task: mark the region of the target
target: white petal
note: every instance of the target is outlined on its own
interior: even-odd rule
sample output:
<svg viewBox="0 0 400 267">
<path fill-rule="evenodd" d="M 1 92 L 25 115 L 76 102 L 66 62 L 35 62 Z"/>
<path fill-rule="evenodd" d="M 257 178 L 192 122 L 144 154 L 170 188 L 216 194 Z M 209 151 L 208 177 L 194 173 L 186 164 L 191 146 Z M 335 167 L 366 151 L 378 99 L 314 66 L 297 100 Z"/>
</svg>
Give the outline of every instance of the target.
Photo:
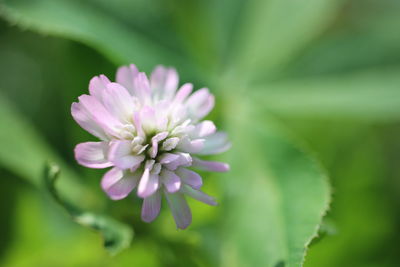
<svg viewBox="0 0 400 267">
<path fill-rule="evenodd" d="M 116 82 L 122 85 L 128 90 L 131 95 L 134 95 L 134 88 L 133 90 L 134 84 L 134 80 L 138 74 L 139 72 L 137 68 L 134 64 L 132 64 L 128 66 L 123 66 L 118 69 L 117 71 L 116 78 Z"/>
<path fill-rule="evenodd" d="M 227 151 L 231 146 L 231 144 L 228 139 L 227 134 L 223 132 L 218 132 L 216 133 L 205 137 L 205 140 L 203 148 L 199 151 L 195 153 L 198 154 L 203 155 L 218 154 Z"/>
<path fill-rule="evenodd" d="M 130 192 L 134 189 L 137 184 L 138 180 L 140 176 L 136 174 L 129 172 L 125 172 L 117 168 L 113 168 L 106 173 L 103 177 L 102 182 L 101 180 L 102 189 L 107 193 L 110 198 L 114 200 L 118 200 L 124 198 L 129 195 Z"/>
<path fill-rule="evenodd" d="M 106 159 L 108 148 L 108 142 L 87 142 L 78 144 L 75 148 L 75 157 L 78 163 L 86 167 L 93 168 L 105 168 L 114 165 Z"/>
<path fill-rule="evenodd" d="M 203 149 L 205 140 L 203 139 L 199 139 L 191 140 L 186 136 L 182 138 L 181 139 L 178 145 L 177 144 L 177 149 L 183 152 L 190 153 L 196 153 L 202 150 Z"/>
<path fill-rule="evenodd" d="M 180 158 L 180 156 L 176 154 L 168 153 L 163 153 L 158 159 L 161 164 L 168 164 Z"/>
<path fill-rule="evenodd" d="M 143 105 L 147 105 L 151 103 L 151 90 L 149 82 L 147 77 L 145 73 L 141 72 L 139 72 L 135 78 L 134 81 L 133 88 L 134 96 L 136 96 Z"/>
<path fill-rule="evenodd" d="M 91 79 L 89 83 L 89 89 L 90 95 L 94 96 L 98 99 L 101 100 L 102 98 L 102 91 L 106 89 L 108 83 L 109 85 L 110 81 L 105 75 L 99 75 L 101 76 L 96 76 Z"/>
<path fill-rule="evenodd" d="M 131 141 L 125 140 L 119 140 L 117 141 L 113 141 L 110 146 L 110 148 L 108 154 L 108 160 L 110 161 L 116 166 L 122 169 L 128 169 L 132 168 L 143 161 L 145 157 L 144 155 L 133 155 L 132 152 L 132 146 Z"/>
<path fill-rule="evenodd" d="M 164 165 L 165 166 L 170 170 L 174 170 L 181 166 L 183 167 L 187 167 L 191 165 L 192 163 L 192 157 L 187 153 L 183 153 L 179 152 L 174 154 L 180 156 L 176 159 Z"/>
<path fill-rule="evenodd" d="M 149 169 L 147 168 L 146 168 L 140 180 L 137 193 L 138 193 L 138 196 L 142 198 L 146 198 L 150 196 L 157 191 L 157 190 L 159 186 L 159 175 L 155 174 L 151 174 Z"/>
<path fill-rule="evenodd" d="M 108 110 L 104 106 L 96 97 L 87 95 L 82 95 L 78 98 L 81 105 L 87 112 L 90 116 L 107 134 L 117 136 L 124 125 L 117 118 L 110 114 Z"/>
<path fill-rule="evenodd" d="M 150 79 L 150 83 L 152 91 L 153 97 L 156 100 L 164 99 L 169 101 L 175 93 L 178 85 L 179 80 L 178 75 L 175 69 L 171 68 L 166 68 L 162 66 L 157 66 L 151 75 Z"/>
<path fill-rule="evenodd" d="M 204 137 L 208 136 L 216 132 L 216 128 L 215 124 L 212 121 L 206 120 L 197 124 L 191 133 L 191 137 L 195 138 Z"/>
<path fill-rule="evenodd" d="M 189 112 L 189 116 L 194 120 L 197 120 L 202 118 L 205 116 L 213 109 L 214 105 L 214 96 L 209 93 L 208 89 L 204 88 L 197 91 L 188 98 L 186 102 L 186 106 Z"/>
<path fill-rule="evenodd" d="M 175 105 L 179 105 L 185 101 L 188 96 L 189 96 L 193 89 L 193 85 L 189 83 L 183 84 L 176 94 L 173 103 Z"/>
<path fill-rule="evenodd" d="M 152 107 L 148 106 L 146 106 L 142 108 L 140 112 L 140 118 L 142 125 L 143 130 L 148 133 L 148 132 L 152 132 L 156 130 L 157 123 L 157 119 L 155 111 Z"/>
<path fill-rule="evenodd" d="M 101 126 L 97 123 L 86 109 L 79 103 L 74 102 L 71 107 L 71 113 L 76 122 L 84 129 L 93 135 L 97 137 L 102 140 L 109 140 L 108 136 Z"/>
<path fill-rule="evenodd" d="M 129 123 L 132 117 L 134 109 L 134 103 L 132 97 L 125 88 L 120 85 L 116 83 L 109 83 L 106 88 L 102 93 L 102 100 L 106 108 L 112 115 L 116 117 L 121 121 Z"/>
<path fill-rule="evenodd" d="M 167 137 L 169 133 L 167 132 L 162 132 L 157 134 L 153 137 L 152 138 L 152 146 L 150 150 L 150 155 L 152 158 L 156 157 L 156 156 L 158 152 L 158 143 L 163 140 Z"/>
<path fill-rule="evenodd" d="M 142 121 L 140 112 L 135 112 L 133 116 L 134 124 L 138 134 L 138 137 L 144 138 L 146 136 L 142 127 Z"/>
<path fill-rule="evenodd" d="M 162 146 L 162 150 L 167 151 L 169 151 L 175 148 L 176 148 L 176 147 L 180 140 L 178 137 L 173 137 L 169 138 L 163 142 Z"/>
</svg>

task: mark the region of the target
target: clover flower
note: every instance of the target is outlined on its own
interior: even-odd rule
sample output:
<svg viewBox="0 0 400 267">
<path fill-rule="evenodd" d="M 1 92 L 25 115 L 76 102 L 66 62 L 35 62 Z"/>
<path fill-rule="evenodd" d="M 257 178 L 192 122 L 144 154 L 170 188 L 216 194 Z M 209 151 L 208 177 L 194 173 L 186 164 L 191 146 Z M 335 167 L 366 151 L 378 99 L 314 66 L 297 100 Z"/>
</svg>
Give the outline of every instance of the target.
<svg viewBox="0 0 400 267">
<path fill-rule="evenodd" d="M 212 121 L 202 120 L 214 107 L 214 97 L 205 87 L 191 94 L 194 87 L 189 82 L 178 88 L 179 77 L 175 69 L 158 66 L 152 73 L 149 80 L 144 72 L 139 72 L 135 65 L 119 67 L 116 76 L 116 82 L 111 82 L 106 76 L 102 75 L 92 78 L 89 84 L 89 95 L 80 95 L 78 103 L 74 102 L 71 108 L 72 116 L 81 127 L 101 140 L 97 142 L 87 142 L 78 144 L 75 149 L 75 157 L 79 164 L 91 168 L 105 168 L 112 167 L 103 177 L 101 183 L 102 188 L 111 199 L 116 200 L 126 198 L 136 187 L 138 196 L 143 199 L 141 218 L 146 222 L 152 222 L 159 214 L 162 194 L 166 199 L 178 228 L 184 229 L 191 223 L 192 217 L 184 194 L 210 205 L 216 205 L 215 199 L 200 190 L 203 184 L 201 176 L 191 169 L 220 172 L 229 171 L 229 166 L 224 163 L 202 160 L 197 156 L 221 153 L 229 149 L 230 144 L 225 133 L 215 131 L 216 127 Z"/>
</svg>

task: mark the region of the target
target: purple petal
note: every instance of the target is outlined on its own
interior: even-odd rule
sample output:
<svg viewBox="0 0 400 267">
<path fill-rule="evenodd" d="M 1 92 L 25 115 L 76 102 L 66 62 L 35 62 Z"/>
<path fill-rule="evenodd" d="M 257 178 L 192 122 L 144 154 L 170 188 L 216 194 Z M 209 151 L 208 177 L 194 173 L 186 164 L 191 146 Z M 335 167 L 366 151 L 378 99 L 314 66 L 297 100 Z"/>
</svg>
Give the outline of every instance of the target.
<svg viewBox="0 0 400 267">
<path fill-rule="evenodd" d="M 168 164 L 180 158 L 180 156 L 176 154 L 168 153 L 163 153 L 158 159 L 158 161 L 162 164 Z"/>
<path fill-rule="evenodd" d="M 182 193 L 186 194 L 195 199 L 209 205 L 216 206 L 217 204 L 217 203 L 214 198 L 210 196 L 199 190 L 194 189 L 189 186 L 185 185 L 184 185 L 181 190 Z"/>
<path fill-rule="evenodd" d="M 183 103 L 190 94 L 191 93 L 193 89 L 193 85 L 189 83 L 183 84 L 176 94 L 173 103 L 174 105 L 178 105 L 182 103 Z"/>
<path fill-rule="evenodd" d="M 161 180 L 164 185 L 166 189 L 169 193 L 174 193 L 178 191 L 180 189 L 181 185 L 181 181 L 180 179 L 174 172 L 163 169 L 160 175 Z"/>
<path fill-rule="evenodd" d="M 76 146 L 74 151 L 75 153 L 75 157 L 78 163 L 86 167 L 93 168 L 105 168 L 114 165 L 106 159 L 106 156 L 108 148 L 108 142 L 87 142 L 85 143 L 81 143 Z"/>
<path fill-rule="evenodd" d="M 167 151 L 169 151 L 175 148 L 179 142 L 181 140 L 177 137 L 173 137 L 169 138 L 162 143 L 162 150 Z"/>
<path fill-rule="evenodd" d="M 161 195 L 159 191 L 157 191 L 157 192 L 151 195 L 150 197 L 144 198 L 142 208 L 141 216 L 142 220 L 148 223 L 153 221 L 158 215 L 160 211 L 161 203 Z"/>
<path fill-rule="evenodd" d="M 134 189 L 137 184 L 139 177 L 139 175 L 129 172 L 125 172 L 125 173 L 121 170 L 117 168 L 113 168 L 106 173 L 103 177 L 101 182 L 102 188 L 107 194 L 111 199 L 116 200 L 122 199 L 129 195 L 130 192 Z"/>
<path fill-rule="evenodd" d="M 152 138 L 152 142 L 153 141 L 159 142 L 163 140 L 167 137 L 169 133 L 167 132 L 162 132 L 157 134 Z"/>
<path fill-rule="evenodd" d="M 138 132 L 138 135 L 142 137 L 145 137 L 145 134 L 142 127 L 142 122 L 140 114 L 140 112 L 135 112 L 133 116 L 133 119 L 135 127 Z"/>
<path fill-rule="evenodd" d="M 195 137 L 205 137 L 210 135 L 216 132 L 216 128 L 215 124 L 211 121 L 207 120 L 205 120 L 196 125 L 196 126 L 192 132 L 192 136 Z"/>
<path fill-rule="evenodd" d="M 193 158 L 192 167 L 194 167 L 200 170 L 208 171 L 221 172 L 225 172 L 229 171 L 230 168 L 228 164 L 220 162 L 210 161 L 201 160 L 197 158 Z"/>
<path fill-rule="evenodd" d="M 189 185 L 195 189 L 197 189 L 201 188 L 202 184 L 203 184 L 201 176 L 197 173 L 193 171 L 189 170 L 185 168 L 180 168 L 176 170 L 176 174 L 181 178 L 184 183 Z"/>
<path fill-rule="evenodd" d="M 171 131 L 171 135 L 177 135 L 177 136 L 189 134 L 195 129 L 195 127 L 194 125 L 190 125 L 190 119 L 189 119 L 185 121 L 184 122 L 177 126 Z"/>
<path fill-rule="evenodd" d="M 117 141 L 113 141 L 110 146 L 108 154 L 108 158 L 113 164 L 119 168 L 124 169 L 129 169 L 134 167 L 143 161 L 145 157 L 144 155 L 132 155 L 132 150 L 131 141 L 125 140 L 119 140 Z"/>
<path fill-rule="evenodd" d="M 149 104 L 151 99 L 151 90 L 150 86 L 149 81 L 145 73 L 141 72 L 139 72 L 135 78 L 134 81 L 134 85 L 133 89 L 134 95 L 135 96 L 140 100 L 142 104 Z"/>
<path fill-rule="evenodd" d="M 120 180 L 123 176 L 123 171 L 119 169 L 114 167 L 105 173 L 101 181 L 101 186 L 104 191 L 113 185 Z"/>
<path fill-rule="evenodd" d="M 108 136 L 103 129 L 98 123 L 94 121 L 92 117 L 89 113 L 80 103 L 77 103 L 73 102 L 71 108 L 71 113 L 76 122 L 84 129 L 93 135 L 97 137 L 102 140 L 108 140 L 109 138 Z"/>
<path fill-rule="evenodd" d="M 199 139 L 191 140 L 187 137 L 185 137 L 181 139 L 177 147 L 179 150 L 188 153 L 196 153 L 202 150 L 204 145 L 205 140 L 203 139 Z"/>
<path fill-rule="evenodd" d="M 228 140 L 227 134 L 223 132 L 218 132 L 209 136 L 205 137 L 205 141 L 204 146 L 201 150 L 197 152 L 197 154 L 204 155 L 218 154 L 226 151 L 231 147 L 231 143 Z"/>
<path fill-rule="evenodd" d="M 163 99 L 170 100 L 174 94 L 177 88 L 179 80 L 178 75 L 175 69 L 171 68 L 166 68 L 162 66 L 157 66 L 152 73 L 150 78 L 150 82 L 151 88 L 153 92 L 153 96 L 156 100 Z"/>
<path fill-rule="evenodd" d="M 166 131 L 168 125 L 169 119 L 166 115 L 170 110 L 171 103 L 169 101 L 163 100 L 155 104 L 154 106 L 156 117 L 156 129 L 159 131 Z"/>
<path fill-rule="evenodd" d="M 152 147 L 150 151 L 150 156 L 153 158 L 157 155 L 158 151 L 158 143 L 163 140 L 167 137 L 169 133 L 167 132 L 162 132 L 157 134 L 151 139 L 152 141 Z"/>
<path fill-rule="evenodd" d="M 102 99 L 102 91 L 106 89 L 108 83 L 109 85 L 110 81 L 105 75 L 99 75 L 101 76 L 96 76 L 91 79 L 89 83 L 89 90 L 90 94 L 100 100 Z"/>
<path fill-rule="evenodd" d="M 189 115 L 194 119 L 200 119 L 207 115 L 213 108 L 214 106 L 214 96 L 209 93 L 208 89 L 204 88 L 197 91 L 189 97 L 187 101 L 186 100 L 186 105 L 189 111 Z"/>
<path fill-rule="evenodd" d="M 139 183 L 138 190 L 138 196 L 142 198 L 146 198 L 153 194 L 158 189 L 159 185 L 159 176 L 155 174 L 151 174 L 149 170 L 150 169 L 145 169 Z"/>
<path fill-rule="evenodd" d="M 134 95 L 134 80 L 138 74 L 139 72 L 137 68 L 134 64 L 130 64 L 132 65 L 120 67 L 117 71 L 116 78 L 116 82 L 122 85 L 128 90 L 131 95 Z"/>
<path fill-rule="evenodd" d="M 175 221 L 177 228 L 184 229 L 188 227 L 191 223 L 192 219 L 192 215 L 189 207 L 183 195 L 183 194 L 176 192 L 178 193 L 171 194 L 166 192 L 165 195 Z"/>
<path fill-rule="evenodd" d="M 88 113 L 99 126 L 101 126 L 104 131 L 109 134 L 114 136 L 119 134 L 119 130 L 123 126 L 119 120 L 110 114 L 99 100 L 93 96 L 85 95 L 81 95 L 78 99 L 83 107 L 87 110 Z"/>
<path fill-rule="evenodd" d="M 183 153 L 179 152 L 174 154 L 179 156 L 180 157 L 164 165 L 170 170 L 174 170 L 181 166 L 186 167 L 191 165 L 192 163 L 192 159 L 189 153 Z"/>
<path fill-rule="evenodd" d="M 141 109 L 140 114 L 140 119 L 142 127 L 145 132 L 151 132 L 155 130 L 156 128 L 157 123 L 157 119 L 156 114 L 154 108 L 153 108 L 149 106 L 145 106 Z"/>
<path fill-rule="evenodd" d="M 109 83 L 106 88 L 102 93 L 102 100 L 106 108 L 110 113 L 121 121 L 125 122 L 129 122 L 129 121 L 133 114 L 134 108 L 134 103 L 132 97 L 125 88 L 120 85 L 116 83 Z"/>
</svg>

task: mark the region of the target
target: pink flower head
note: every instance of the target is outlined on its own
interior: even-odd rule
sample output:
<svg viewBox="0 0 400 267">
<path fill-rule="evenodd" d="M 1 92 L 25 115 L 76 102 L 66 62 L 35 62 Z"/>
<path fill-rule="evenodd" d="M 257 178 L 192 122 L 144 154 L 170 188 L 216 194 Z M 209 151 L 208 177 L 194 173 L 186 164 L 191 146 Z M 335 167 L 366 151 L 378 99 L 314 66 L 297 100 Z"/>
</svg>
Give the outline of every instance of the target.
<svg viewBox="0 0 400 267">
<path fill-rule="evenodd" d="M 102 75 L 92 78 L 89 84 L 89 95 L 81 95 L 78 102 L 73 103 L 71 109 L 72 115 L 80 126 L 101 140 L 97 142 L 89 142 L 78 144 L 75 149 L 75 157 L 79 164 L 91 168 L 103 168 L 112 167 L 102 178 L 101 185 L 103 189 L 112 200 L 124 199 L 136 188 L 137 194 L 143 201 L 141 217 L 146 222 L 151 222 L 157 217 L 160 211 L 162 193 L 164 193 L 178 228 L 185 229 L 191 222 L 191 213 L 184 196 L 184 194 L 210 205 L 217 205 L 213 198 L 201 191 L 203 182 L 201 176 L 191 169 L 220 172 L 229 171 L 229 166 L 224 163 L 201 160 L 197 156 L 221 153 L 229 149 L 230 144 L 225 133 L 217 132 L 214 123 L 208 120 L 202 120 L 214 107 L 214 96 L 205 88 L 192 93 L 193 85 L 188 83 L 183 85 L 178 89 L 178 75 L 175 69 L 158 66 L 152 73 L 149 80 L 144 72 L 139 72 L 135 65 L 119 67 L 116 76 L 116 82 L 111 82 L 106 76 Z"/>
</svg>

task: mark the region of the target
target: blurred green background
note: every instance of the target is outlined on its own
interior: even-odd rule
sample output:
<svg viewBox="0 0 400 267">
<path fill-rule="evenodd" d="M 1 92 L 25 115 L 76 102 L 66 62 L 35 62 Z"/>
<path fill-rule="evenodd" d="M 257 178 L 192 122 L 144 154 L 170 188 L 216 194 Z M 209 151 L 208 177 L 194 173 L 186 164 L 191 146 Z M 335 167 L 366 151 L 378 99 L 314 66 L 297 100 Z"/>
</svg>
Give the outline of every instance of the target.
<svg viewBox="0 0 400 267">
<path fill-rule="evenodd" d="M 310 181 L 306 184 L 298 171 L 309 163 L 308 157 L 289 151 L 293 158 L 279 152 L 287 144 L 268 134 L 275 124 L 311 151 L 312 157 L 320 161 L 330 179 L 332 200 L 318 238 L 313 240 L 307 253 L 304 266 L 398 266 L 400 262 L 400 48 L 400 0 L 249 0 L 188 1 L 102 0 L 1 0 L 0 5 L 0 196 L 0 266 L 297 266 L 302 258 L 305 246 L 316 227 L 330 195 L 324 186 Z M 98 186 L 103 171 L 86 169 L 77 165 L 73 157 L 73 148 L 77 143 L 94 139 L 74 122 L 70 114 L 70 104 L 87 91 L 88 81 L 95 75 L 104 74 L 113 79 L 117 66 L 133 62 L 148 73 L 157 63 L 176 67 L 183 82 L 193 82 L 196 89 L 206 85 L 217 97 L 217 106 L 210 116 L 220 129 L 227 131 L 232 137 L 234 149 L 214 159 L 230 162 L 233 170 L 226 174 L 203 174 L 206 192 L 217 197 L 221 205 L 212 208 L 190 200 L 194 222 L 188 230 L 178 232 L 165 204 L 159 219 L 150 225 L 140 221 L 140 201 L 134 197 L 116 202 L 109 201 Z M 61 165 L 60 191 L 87 209 L 107 214 L 133 228 L 135 233 L 130 247 L 111 257 L 104 249 L 99 234 L 74 223 L 63 209 L 56 204 L 43 185 L 43 173 L 47 159 Z M 298 232 L 308 222 L 309 226 L 300 241 L 284 243 L 274 232 Z M 282 207 L 275 203 L 269 181 L 275 181 L 283 199 Z M 285 222 L 277 222 L 271 211 L 282 210 Z M 299 185 L 289 190 L 282 177 L 290 178 Z M 277 176 L 272 179 L 266 161 Z"/>
</svg>

